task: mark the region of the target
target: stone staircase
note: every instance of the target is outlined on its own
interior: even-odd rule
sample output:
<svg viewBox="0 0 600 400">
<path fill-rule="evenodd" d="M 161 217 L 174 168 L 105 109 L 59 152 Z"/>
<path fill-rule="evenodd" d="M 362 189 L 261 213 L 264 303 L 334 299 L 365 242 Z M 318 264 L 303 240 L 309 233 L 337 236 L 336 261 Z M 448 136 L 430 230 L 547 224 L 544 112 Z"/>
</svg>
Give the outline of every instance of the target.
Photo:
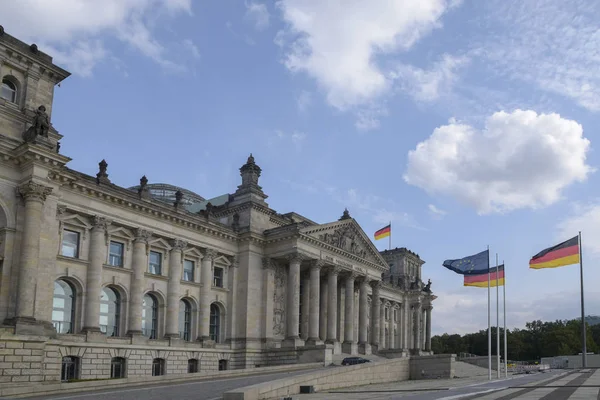
<svg viewBox="0 0 600 400">
<path fill-rule="evenodd" d="M 460 361 L 456 361 L 455 364 L 455 371 L 454 376 L 460 378 L 464 378 L 480 376 L 488 376 L 488 369 Z M 495 374 L 495 371 L 492 373 Z"/>
</svg>

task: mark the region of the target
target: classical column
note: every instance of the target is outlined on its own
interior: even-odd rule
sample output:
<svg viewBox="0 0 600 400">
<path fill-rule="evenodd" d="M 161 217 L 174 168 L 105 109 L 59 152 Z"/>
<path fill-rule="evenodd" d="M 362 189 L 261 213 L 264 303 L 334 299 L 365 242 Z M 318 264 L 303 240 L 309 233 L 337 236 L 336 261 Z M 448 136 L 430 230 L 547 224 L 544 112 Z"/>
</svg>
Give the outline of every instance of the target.
<svg viewBox="0 0 600 400">
<path fill-rule="evenodd" d="M 380 295 L 381 281 L 371 281 L 372 293 L 372 299 L 371 303 L 372 307 L 371 314 L 371 344 L 374 346 L 378 346 L 380 342 L 379 340 L 380 322 Z"/>
<path fill-rule="evenodd" d="M 306 273 L 301 274 L 302 288 L 301 298 L 301 302 L 300 336 L 302 340 L 307 340 L 309 336 L 309 330 L 310 310 L 309 312 L 311 301 L 311 287 L 310 274 L 305 272 Z"/>
<path fill-rule="evenodd" d="M 264 310 L 264 335 L 266 339 L 273 339 L 273 323 L 274 301 L 274 296 L 275 284 L 274 278 L 276 266 L 275 262 L 271 258 L 265 257 L 262 259 L 263 271 L 263 277 L 264 297 L 263 302 Z"/>
<path fill-rule="evenodd" d="M 187 242 L 177 239 L 176 239 L 171 242 L 172 247 L 169 258 L 169 279 L 167 287 L 167 311 L 166 318 L 167 322 L 166 327 L 166 337 L 175 338 L 179 338 L 179 320 L 178 322 L 179 312 L 180 284 L 182 276 L 182 259 L 183 251 L 187 246 Z"/>
<path fill-rule="evenodd" d="M 403 324 L 402 328 L 403 330 L 402 339 L 403 337 L 402 348 L 407 351 L 410 347 L 410 319 L 411 311 L 409 302 L 406 297 L 403 302 L 404 307 Z"/>
<path fill-rule="evenodd" d="M 217 252 L 212 249 L 206 249 L 201 262 L 201 283 L 202 285 L 200 295 L 200 318 L 199 340 L 203 342 L 210 342 L 210 310 L 211 300 L 210 296 L 212 287 L 212 280 L 213 276 L 212 269 L 213 260 L 217 257 Z"/>
<path fill-rule="evenodd" d="M 237 256 L 233 256 L 232 264 L 229 270 L 230 289 L 229 300 L 229 307 L 228 320 L 229 326 L 228 333 L 230 341 L 234 340 L 237 336 L 237 324 L 236 313 L 237 301 L 238 291 L 237 293 L 238 277 L 239 261 Z M 271 299 L 271 305 L 273 302 Z M 273 296 L 270 297 L 273 299 Z"/>
<path fill-rule="evenodd" d="M 104 217 L 94 216 L 92 222 L 92 227 L 90 238 L 89 265 L 87 269 L 85 315 L 83 331 L 100 332 L 99 322 L 100 303 L 102 280 L 102 273 L 103 265 L 106 260 L 107 241 L 106 237 L 107 229 L 111 222 Z"/>
<path fill-rule="evenodd" d="M 431 318 L 432 306 L 428 306 L 426 310 L 426 339 L 425 350 L 427 351 L 431 351 Z"/>
<path fill-rule="evenodd" d="M 337 296 L 338 290 L 337 285 L 338 275 L 340 271 L 338 267 L 331 267 L 328 272 L 328 287 L 327 291 L 328 295 L 327 306 L 328 306 L 327 319 L 327 343 L 337 343 L 337 321 L 338 317 L 337 312 L 337 306 L 338 300 Z"/>
<path fill-rule="evenodd" d="M 421 303 L 416 303 L 415 306 L 414 319 L 415 317 L 414 330 L 414 337 L 413 348 L 417 351 L 421 349 L 421 339 L 420 341 L 421 333 Z"/>
<path fill-rule="evenodd" d="M 18 187 L 17 192 L 25 200 L 24 220 L 18 269 L 18 273 L 16 315 L 16 324 L 20 321 L 35 321 L 34 314 L 35 290 L 37 283 L 37 273 L 39 262 L 39 254 L 41 231 L 41 227 L 43 219 L 43 205 L 47 196 L 51 193 L 52 188 L 41 185 L 32 181 L 30 181 Z M 52 287 L 53 283 L 44 282 L 44 284 Z"/>
<path fill-rule="evenodd" d="M 328 303 L 327 305 L 328 299 L 328 287 L 327 283 L 324 278 L 320 285 L 320 298 L 319 327 L 319 337 L 321 341 L 325 341 L 327 338 L 327 321 L 328 321 L 327 317 Z"/>
<path fill-rule="evenodd" d="M 294 340 L 299 338 L 299 296 L 300 274 L 300 267 L 302 259 L 299 255 L 295 254 L 289 257 L 289 261 L 287 285 L 286 323 L 287 327 L 286 335 L 286 339 L 290 339 Z"/>
<path fill-rule="evenodd" d="M 344 330 L 345 334 L 344 337 L 343 350 L 345 353 L 354 354 L 358 351 L 354 342 L 354 285 L 356 274 L 351 273 L 346 277 L 345 284 L 345 313 Z"/>
<path fill-rule="evenodd" d="M 358 337 L 360 345 L 367 345 L 367 305 L 368 295 L 367 291 L 368 281 L 366 277 L 362 277 L 360 281 L 359 288 L 359 333 Z"/>
<path fill-rule="evenodd" d="M 379 341 L 379 348 L 381 349 L 386 349 L 385 342 L 385 302 L 384 300 L 380 298 L 380 320 Z"/>
<path fill-rule="evenodd" d="M 319 313 L 320 303 L 320 271 L 323 264 L 321 261 L 313 261 L 310 267 L 310 299 L 309 322 L 309 331 L 308 340 L 313 344 L 319 341 L 319 333 L 320 329 L 319 322 L 320 317 Z"/>
<path fill-rule="evenodd" d="M 143 292 L 145 285 L 145 273 L 147 266 L 147 247 L 148 241 L 151 237 L 151 232 L 143 229 L 136 229 L 133 247 L 132 264 L 133 273 L 131 277 L 129 305 L 129 322 L 128 326 L 129 328 L 128 335 L 138 335 L 142 334 L 142 310 Z"/>
<path fill-rule="evenodd" d="M 394 337 L 394 330 L 395 326 L 394 321 L 394 307 L 395 303 L 391 303 L 389 309 L 388 315 L 389 319 L 388 336 L 387 340 L 388 342 L 388 346 L 386 346 L 390 349 L 394 349 L 395 348 Z"/>
</svg>

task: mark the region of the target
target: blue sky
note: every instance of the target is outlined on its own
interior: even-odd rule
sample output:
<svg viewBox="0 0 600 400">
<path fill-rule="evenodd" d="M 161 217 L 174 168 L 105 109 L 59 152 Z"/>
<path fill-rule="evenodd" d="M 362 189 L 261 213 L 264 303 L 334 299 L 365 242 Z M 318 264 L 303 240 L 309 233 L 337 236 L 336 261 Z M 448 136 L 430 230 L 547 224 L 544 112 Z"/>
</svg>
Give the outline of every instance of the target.
<svg viewBox="0 0 600 400">
<path fill-rule="evenodd" d="M 284 0 L 278 1 L 106 0 L 102 2 L 75 0 L 26 0 L 0 4 L 1 23 L 8 33 L 38 45 L 73 75 L 56 89 L 52 123 L 64 136 L 60 152 L 73 158 L 69 167 L 94 175 L 99 161 L 106 158 L 111 181 L 124 187 L 136 185 L 144 173 L 152 183 L 165 182 L 184 187 L 209 198 L 233 191 L 240 182 L 238 170 L 251 151 L 263 170 L 261 181 L 271 207 L 280 212 L 295 211 L 323 224 L 338 219 L 346 206 L 369 235 L 392 220 L 393 246 L 408 247 L 424 258 L 423 280 L 430 278 L 436 295 L 433 333 L 452 332 L 462 333 L 487 328 L 486 290 L 462 287 L 462 278 L 440 266 L 444 259 L 468 256 L 489 247 L 507 264 L 508 325 L 520 327 L 532 319 L 574 318 L 579 315 L 579 280 L 577 266 L 538 271 L 528 270 L 529 257 L 543 249 L 583 232 L 587 314 L 600 314 L 600 294 L 593 285 L 600 277 L 600 208 L 595 144 L 600 108 L 600 32 L 597 28 L 600 4 L 593 1 L 530 0 L 526 1 L 394 0 Z M 381 251 L 389 245 L 387 239 L 374 243 Z"/>
</svg>

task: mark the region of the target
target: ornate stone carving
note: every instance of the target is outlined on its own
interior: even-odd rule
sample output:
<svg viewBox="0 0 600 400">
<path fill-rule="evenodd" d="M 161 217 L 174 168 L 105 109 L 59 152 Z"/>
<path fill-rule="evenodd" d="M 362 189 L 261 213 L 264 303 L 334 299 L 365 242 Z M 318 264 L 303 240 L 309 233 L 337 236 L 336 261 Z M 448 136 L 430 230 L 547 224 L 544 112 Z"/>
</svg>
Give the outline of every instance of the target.
<svg viewBox="0 0 600 400">
<path fill-rule="evenodd" d="M 236 232 L 239 228 L 240 224 L 239 219 L 240 221 L 240 216 L 237 212 L 233 214 L 232 219 L 232 227 Z"/>
<path fill-rule="evenodd" d="M 432 283 L 430 279 L 428 279 L 428 283 L 426 284 L 422 290 L 423 292 L 427 293 L 431 293 L 431 283 Z"/>
<path fill-rule="evenodd" d="M 236 255 L 235 254 L 232 258 L 232 266 L 235 268 L 239 268 L 239 257 Z"/>
<path fill-rule="evenodd" d="M 44 105 L 40 105 L 36 111 L 36 113 L 32 122 L 32 126 L 23 134 L 23 138 L 25 142 L 30 143 L 34 143 L 39 135 L 42 137 L 47 138 L 50 125 L 49 118 L 46 112 L 46 109 Z"/>
<path fill-rule="evenodd" d="M 366 258 L 368 253 L 362 246 L 357 236 L 351 227 L 345 226 L 337 229 L 332 233 L 326 233 L 322 235 L 319 235 L 319 240 L 358 256 L 362 258 Z"/>
<path fill-rule="evenodd" d="M 57 154 L 60 153 L 60 149 L 61 145 L 60 142 L 57 142 L 56 147 L 56 152 Z"/>
<path fill-rule="evenodd" d="M 181 251 L 182 251 L 187 247 L 188 243 L 189 242 L 179 239 L 173 239 L 171 242 L 172 250 Z"/>
<path fill-rule="evenodd" d="M 261 174 L 261 169 L 255 162 L 254 158 L 251 153 L 247 160 L 247 163 L 240 168 L 240 172 L 242 177 L 242 186 L 258 185 L 258 181 Z"/>
<path fill-rule="evenodd" d="M 265 269 L 273 271 L 277 268 L 277 266 L 275 262 L 272 258 L 267 257 L 263 257 L 262 260 L 262 265 L 263 269 Z"/>
<path fill-rule="evenodd" d="M 307 259 L 308 259 L 308 257 L 300 253 L 293 253 L 286 256 L 287 260 L 291 263 L 297 262 L 301 262 Z"/>
<path fill-rule="evenodd" d="M 53 188 L 36 183 L 32 181 L 28 181 L 28 182 L 18 187 L 17 190 L 18 194 L 26 200 L 36 200 L 42 202 L 46 200 L 47 196 L 51 194 Z"/>
<path fill-rule="evenodd" d="M 274 282 L 273 305 L 273 334 L 276 336 L 285 336 L 286 332 L 285 330 L 286 312 L 285 304 L 286 302 L 286 290 L 287 278 L 284 267 L 276 267 L 274 270 Z"/>
<path fill-rule="evenodd" d="M 97 229 L 102 230 L 106 232 L 109 226 L 111 225 L 112 221 L 105 217 L 96 215 L 92 217 L 92 229 Z"/>
<path fill-rule="evenodd" d="M 181 204 L 184 196 L 182 191 L 181 190 L 177 190 L 175 194 L 175 199 L 174 206 L 177 207 Z"/>
<path fill-rule="evenodd" d="M 96 180 L 97 184 L 104 183 L 110 183 L 110 181 L 108 177 L 107 170 L 108 165 L 106 161 L 103 159 L 99 164 L 99 171 L 96 176 Z"/>
<path fill-rule="evenodd" d="M 321 260 L 312 260 L 310 264 L 310 268 L 313 269 L 320 269 L 325 266 L 325 262 Z"/>
<path fill-rule="evenodd" d="M 378 280 L 371 280 L 369 283 L 373 290 L 376 290 L 381 288 L 382 286 L 382 282 Z"/>
<path fill-rule="evenodd" d="M 204 259 L 210 260 L 210 261 L 214 260 L 217 256 L 217 251 L 213 249 L 207 248 L 205 251 Z"/>
<path fill-rule="evenodd" d="M 142 228 L 137 228 L 134 233 L 134 241 L 137 242 L 143 242 L 147 244 L 150 239 L 152 236 L 152 232 Z"/>
<path fill-rule="evenodd" d="M 147 177 L 144 174 L 140 180 L 140 186 L 138 190 L 138 193 L 141 199 L 149 199 L 151 198 L 149 188 L 147 187 L 148 181 Z"/>
<path fill-rule="evenodd" d="M 67 210 L 67 207 L 63 205 L 58 205 L 56 211 L 57 218 L 60 219 L 64 216 Z"/>
<path fill-rule="evenodd" d="M 342 216 L 338 219 L 341 221 L 342 220 L 352 219 L 352 218 L 349 213 L 349 212 L 346 207 L 345 209 Z"/>
</svg>

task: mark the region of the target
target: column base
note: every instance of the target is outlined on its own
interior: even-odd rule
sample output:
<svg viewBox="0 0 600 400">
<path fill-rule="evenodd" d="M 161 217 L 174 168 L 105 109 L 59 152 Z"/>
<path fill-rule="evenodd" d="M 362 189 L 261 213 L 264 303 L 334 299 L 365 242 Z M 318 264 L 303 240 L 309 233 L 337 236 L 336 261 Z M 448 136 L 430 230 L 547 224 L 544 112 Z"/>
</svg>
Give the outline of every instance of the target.
<svg viewBox="0 0 600 400">
<path fill-rule="evenodd" d="M 282 341 L 282 347 L 289 348 L 294 348 L 303 347 L 305 343 L 302 339 L 301 339 L 297 337 L 295 338 L 286 338 L 286 339 Z"/>
<path fill-rule="evenodd" d="M 343 343 L 342 344 L 342 352 L 348 354 L 357 354 L 358 352 L 358 346 L 356 343 L 352 342 L 345 342 Z"/>
<path fill-rule="evenodd" d="M 313 346 L 322 345 L 325 343 L 319 338 L 308 338 L 305 343 L 306 346 Z"/>
<path fill-rule="evenodd" d="M 377 344 L 371 344 L 371 350 L 372 354 L 374 354 L 378 352 L 379 350 L 379 345 Z"/>
<path fill-rule="evenodd" d="M 370 344 L 366 343 L 359 343 L 358 348 L 358 352 L 359 354 L 368 355 L 372 354 L 372 349 Z"/>
<path fill-rule="evenodd" d="M 83 327 L 82 330 L 83 333 L 89 333 L 87 332 L 98 333 L 96 332 L 101 333 L 101 331 L 99 327 L 91 326 L 93 327 Z"/>
<path fill-rule="evenodd" d="M 334 339 L 329 339 L 325 341 L 325 344 L 328 344 L 333 346 L 333 354 L 341 354 L 342 352 L 342 346 L 340 342 L 338 340 Z"/>
</svg>

